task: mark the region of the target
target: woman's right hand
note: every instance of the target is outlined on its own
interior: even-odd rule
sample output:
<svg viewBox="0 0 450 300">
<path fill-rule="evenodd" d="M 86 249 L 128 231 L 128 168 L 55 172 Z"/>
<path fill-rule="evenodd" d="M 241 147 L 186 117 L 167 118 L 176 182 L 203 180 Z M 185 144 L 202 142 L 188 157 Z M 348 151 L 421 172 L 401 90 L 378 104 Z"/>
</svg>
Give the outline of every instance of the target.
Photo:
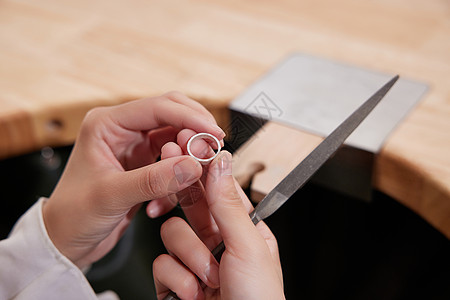
<svg viewBox="0 0 450 300">
<path fill-rule="evenodd" d="M 232 156 L 228 152 L 222 151 L 205 171 L 207 174 L 204 192 L 194 204 L 184 209 L 191 226 L 180 218 L 172 218 L 165 222 L 161 229 L 161 236 L 169 254 L 160 255 L 153 264 L 154 276 L 158 299 L 162 299 L 171 291 L 175 292 L 180 299 L 284 299 L 282 274 L 276 239 L 264 222 L 259 222 L 255 227 L 248 214 L 253 208 L 247 197 L 232 176 L 231 167 Z M 183 151 L 177 144 L 171 143 L 163 148 L 163 156 L 183 155 Z M 210 252 L 222 239 L 226 247 L 219 264 Z M 200 284 L 199 280 L 205 284 Z"/>
</svg>

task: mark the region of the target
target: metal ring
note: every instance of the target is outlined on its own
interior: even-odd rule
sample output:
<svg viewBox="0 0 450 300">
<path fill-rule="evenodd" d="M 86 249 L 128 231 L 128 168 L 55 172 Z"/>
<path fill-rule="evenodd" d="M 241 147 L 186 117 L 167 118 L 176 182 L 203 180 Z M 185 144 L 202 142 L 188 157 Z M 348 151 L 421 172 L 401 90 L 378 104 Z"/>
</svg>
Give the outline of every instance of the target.
<svg viewBox="0 0 450 300">
<path fill-rule="evenodd" d="M 197 134 L 196 134 L 190 138 L 187 144 L 187 150 L 189 155 L 194 158 L 198 161 L 203 165 L 205 165 L 209 163 L 217 156 L 221 149 L 221 146 L 219 141 L 214 135 L 207 133 L 199 133 Z M 211 141 L 214 141 L 217 145 L 217 150 L 215 154 L 212 157 L 208 158 L 199 158 L 194 155 L 191 151 L 191 145 L 194 140 L 199 139 L 197 138 L 207 139 Z"/>
</svg>

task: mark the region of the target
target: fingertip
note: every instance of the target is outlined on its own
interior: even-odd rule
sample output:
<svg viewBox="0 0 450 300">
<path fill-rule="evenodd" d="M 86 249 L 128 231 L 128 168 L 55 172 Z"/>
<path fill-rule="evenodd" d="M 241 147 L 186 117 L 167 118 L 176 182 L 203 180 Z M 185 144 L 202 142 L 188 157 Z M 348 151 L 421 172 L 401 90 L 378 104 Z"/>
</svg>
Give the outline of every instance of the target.
<svg viewBox="0 0 450 300">
<path fill-rule="evenodd" d="M 211 124 L 212 131 L 207 132 L 215 136 L 219 141 L 222 147 L 224 146 L 224 142 L 223 139 L 224 139 L 226 135 L 224 131 L 216 124 Z"/>
<path fill-rule="evenodd" d="M 227 176 L 232 175 L 232 157 L 231 153 L 226 150 L 222 150 L 213 161 L 213 168 L 216 173 L 215 175 L 219 177 Z"/>
<path fill-rule="evenodd" d="M 212 124 L 212 127 L 214 131 L 214 135 L 220 140 L 222 140 L 226 135 L 224 131 L 217 125 L 216 124 Z"/>
<path fill-rule="evenodd" d="M 234 179 L 232 175 L 232 156 L 228 151 L 224 150 L 219 153 L 219 154 L 213 161 L 210 165 L 206 184 L 208 196 L 208 200 L 211 204 L 217 201 L 223 201 L 227 202 L 230 200 L 240 197 L 234 183 Z M 226 199 L 222 199 L 225 197 Z"/>
<path fill-rule="evenodd" d="M 159 206 L 154 203 L 156 201 L 154 200 L 147 205 L 146 210 L 147 215 L 151 218 L 155 218 L 159 216 L 160 214 L 160 210 Z"/>
<path fill-rule="evenodd" d="M 187 144 L 189 139 L 197 133 L 193 130 L 189 129 L 184 129 L 180 131 L 177 136 L 177 142 L 185 153 L 187 153 Z"/>
<path fill-rule="evenodd" d="M 179 156 L 183 154 L 182 152 L 183 152 L 180 146 L 173 142 L 167 142 L 161 149 L 161 159 L 166 159 L 172 157 Z"/>
<path fill-rule="evenodd" d="M 161 216 L 167 213 L 171 210 L 176 206 L 176 202 L 172 201 L 169 196 L 153 200 L 149 202 L 146 208 L 146 212 L 149 218 L 156 218 Z"/>
</svg>

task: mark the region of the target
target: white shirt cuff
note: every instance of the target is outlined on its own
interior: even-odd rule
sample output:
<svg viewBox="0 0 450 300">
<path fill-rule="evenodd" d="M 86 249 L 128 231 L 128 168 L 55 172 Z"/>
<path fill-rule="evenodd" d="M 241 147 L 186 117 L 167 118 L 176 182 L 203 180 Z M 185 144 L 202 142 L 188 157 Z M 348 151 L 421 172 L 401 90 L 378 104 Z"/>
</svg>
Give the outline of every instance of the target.
<svg viewBox="0 0 450 300">
<path fill-rule="evenodd" d="M 0 241 L 0 299 L 65 299 L 69 300 L 82 299 L 119 299 L 115 293 L 109 292 L 98 298 L 81 270 L 63 255 L 59 251 L 52 242 L 47 233 L 43 219 L 42 210 L 43 205 L 47 199 L 41 198 L 20 218 L 7 239 Z"/>
</svg>

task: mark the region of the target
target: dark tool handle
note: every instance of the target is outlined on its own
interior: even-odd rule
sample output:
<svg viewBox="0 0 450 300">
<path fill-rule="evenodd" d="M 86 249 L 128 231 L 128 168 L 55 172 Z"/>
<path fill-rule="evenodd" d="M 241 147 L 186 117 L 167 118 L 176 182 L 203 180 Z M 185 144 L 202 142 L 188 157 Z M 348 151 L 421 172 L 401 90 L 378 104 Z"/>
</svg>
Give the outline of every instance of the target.
<svg viewBox="0 0 450 300">
<path fill-rule="evenodd" d="M 223 254 L 225 250 L 225 246 L 223 242 L 223 241 L 213 249 L 212 252 L 217 262 L 220 262 L 222 254 Z M 253 210 L 249 215 L 255 225 L 261 220 L 257 214 L 256 210 Z M 170 291 L 169 294 L 162 300 L 180 300 L 174 292 Z M 203 282 L 201 286 L 204 286 Z"/>
</svg>

